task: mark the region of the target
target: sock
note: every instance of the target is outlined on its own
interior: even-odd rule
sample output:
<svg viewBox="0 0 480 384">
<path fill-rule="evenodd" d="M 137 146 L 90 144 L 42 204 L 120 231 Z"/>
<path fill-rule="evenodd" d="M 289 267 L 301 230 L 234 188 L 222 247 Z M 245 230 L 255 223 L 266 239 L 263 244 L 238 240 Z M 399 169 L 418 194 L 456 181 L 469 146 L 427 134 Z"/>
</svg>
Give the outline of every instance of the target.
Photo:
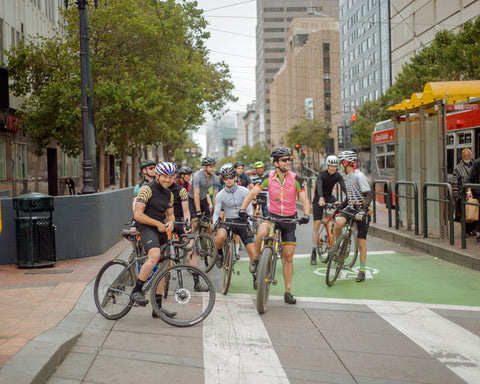
<svg viewBox="0 0 480 384">
<path fill-rule="evenodd" d="M 221 248 L 222 249 L 217 249 L 217 251 L 218 255 L 223 256 L 223 249 Z"/>
<path fill-rule="evenodd" d="M 238 243 L 236 243 L 235 246 L 236 253 L 240 252 L 239 251 L 240 244 Z"/>
<path fill-rule="evenodd" d="M 360 271 L 365 271 L 366 262 L 360 262 Z"/>
<path fill-rule="evenodd" d="M 137 292 L 141 292 L 144 284 L 145 284 L 145 281 L 140 281 L 142 280 L 138 279 L 135 286 L 132 291 L 132 293 Z"/>
</svg>

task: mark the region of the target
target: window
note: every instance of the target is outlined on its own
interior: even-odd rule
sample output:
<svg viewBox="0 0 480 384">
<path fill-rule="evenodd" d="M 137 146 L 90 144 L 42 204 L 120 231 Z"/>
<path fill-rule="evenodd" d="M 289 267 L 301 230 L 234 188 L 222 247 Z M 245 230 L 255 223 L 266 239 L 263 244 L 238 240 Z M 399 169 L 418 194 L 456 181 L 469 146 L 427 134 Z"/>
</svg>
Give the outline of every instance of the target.
<svg viewBox="0 0 480 384">
<path fill-rule="evenodd" d="M 0 180 L 5 180 L 6 178 L 6 145 L 4 140 L 0 140 Z"/>
<path fill-rule="evenodd" d="M 264 18 L 264 22 L 283 22 L 286 20 L 283 18 Z"/>
<path fill-rule="evenodd" d="M 284 8 L 282 7 L 272 7 L 268 8 L 264 8 L 264 13 L 271 12 L 283 12 L 284 10 Z"/>
<path fill-rule="evenodd" d="M 284 42 L 285 42 L 285 38 L 266 38 L 264 39 L 265 43 Z"/>
<path fill-rule="evenodd" d="M 324 91 L 324 97 L 329 98 L 331 94 L 330 88 L 325 88 Z"/>
<path fill-rule="evenodd" d="M 27 151 L 26 144 L 20 143 L 13 143 L 12 150 L 13 174 L 13 179 L 25 179 L 27 174 L 26 172 L 27 164 Z"/>
<path fill-rule="evenodd" d="M 328 58 L 324 58 L 323 61 L 324 70 L 330 69 L 330 59 Z"/>
<path fill-rule="evenodd" d="M 323 52 L 330 52 L 330 44 L 328 43 L 323 43 Z"/>
<path fill-rule="evenodd" d="M 264 52 L 267 53 L 281 53 L 285 52 L 285 49 L 283 48 L 265 48 Z"/>
<path fill-rule="evenodd" d="M 285 28 L 266 28 L 265 27 L 264 32 L 268 33 L 266 32 L 285 32 Z"/>
</svg>

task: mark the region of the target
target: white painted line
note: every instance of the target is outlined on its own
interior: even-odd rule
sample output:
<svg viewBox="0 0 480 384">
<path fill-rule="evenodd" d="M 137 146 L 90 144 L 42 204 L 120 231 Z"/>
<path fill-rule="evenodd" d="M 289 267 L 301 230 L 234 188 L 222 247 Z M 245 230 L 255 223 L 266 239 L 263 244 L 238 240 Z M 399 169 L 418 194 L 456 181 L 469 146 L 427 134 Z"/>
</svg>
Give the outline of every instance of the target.
<svg viewBox="0 0 480 384">
<path fill-rule="evenodd" d="M 397 306 L 385 302 L 381 304 L 370 304 L 369 307 L 388 322 L 464 380 L 470 384 L 476 384 L 480 382 L 480 337 L 479 337 L 428 309 L 411 306 Z"/>
<path fill-rule="evenodd" d="M 369 251 L 367 252 L 367 256 L 370 255 L 397 254 L 397 252 L 390 250 L 387 250 L 383 251 Z M 309 258 L 311 257 L 311 253 L 307 254 L 296 254 L 295 253 L 294 258 Z M 349 253 L 352 254 L 352 252 Z"/>
<path fill-rule="evenodd" d="M 224 300 L 218 297 L 212 312 L 203 324 L 205 384 L 219 383 L 258 384 L 270 383 L 287 384 L 289 381 L 275 352 L 267 331 L 254 306 L 251 295 L 236 295 L 231 298 L 229 294 Z"/>
</svg>

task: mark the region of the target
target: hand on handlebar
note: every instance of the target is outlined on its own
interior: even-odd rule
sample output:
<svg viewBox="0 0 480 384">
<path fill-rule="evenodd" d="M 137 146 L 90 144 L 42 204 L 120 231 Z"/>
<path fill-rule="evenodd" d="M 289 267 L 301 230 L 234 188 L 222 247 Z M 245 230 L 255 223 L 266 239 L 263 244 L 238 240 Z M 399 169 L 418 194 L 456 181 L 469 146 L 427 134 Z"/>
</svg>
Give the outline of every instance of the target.
<svg viewBox="0 0 480 384">
<path fill-rule="evenodd" d="M 299 225 L 306 224 L 309 222 L 310 218 L 310 216 L 305 214 L 304 213 L 303 217 L 301 217 L 298 221 Z"/>
<path fill-rule="evenodd" d="M 246 210 L 244 209 L 240 209 L 238 213 L 238 215 L 241 220 L 246 221 L 248 218 L 248 214 Z"/>
<path fill-rule="evenodd" d="M 355 216 L 355 218 L 358 222 L 359 221 L 363 220 L 366 214 L 366 212 L 362 210 L 358 212 L 357 212 Z"/>
</svg>

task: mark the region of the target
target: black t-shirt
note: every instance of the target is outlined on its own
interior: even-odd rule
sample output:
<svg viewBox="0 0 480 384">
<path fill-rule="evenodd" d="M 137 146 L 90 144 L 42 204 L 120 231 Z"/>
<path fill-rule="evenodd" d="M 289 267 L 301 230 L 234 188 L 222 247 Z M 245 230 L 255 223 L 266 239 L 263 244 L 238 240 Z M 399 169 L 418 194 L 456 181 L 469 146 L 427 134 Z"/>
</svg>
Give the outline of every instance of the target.
<svg viewBox="0 0 480 384">
<path fill-rule="evenodd" d="M 138 192 L 136 201 L 142 203 L 146 204 L 144 213 L 151 218 L 164 222 L 166 216 L 165 211 L 169 208 L 173 207 L 174 199 L 172 192 L 168 189 L 164 189 L 160 184 L 153 180 L 147 184 L 143 185 Z"/>
<path fill-rule="evenodd" d="M 174 210 L 175 220 L 179 220 L 183 218 L 184 218 L 183 208 L 182 205 L 182 201 L 187 201 L 188 199 L 188 195 L 186 189 L 178 184 L 174 183 L 169 187 L 169 190 L 173 193 L 174 199 Z"/>
<path fill-rule="evenodd" d="M 319 197 L 324 197 L 331 196 L 334 187 L 337 182 L 340 183 L 341 189 L 346 195 L 346 188 L 345 183 L 343 178 L 338 171 L 331 175 L 328 172 L 328 170 L 324 170 L 318 175 L 314 195 L 313 201 L 318 202 Z"/>
</svg>

